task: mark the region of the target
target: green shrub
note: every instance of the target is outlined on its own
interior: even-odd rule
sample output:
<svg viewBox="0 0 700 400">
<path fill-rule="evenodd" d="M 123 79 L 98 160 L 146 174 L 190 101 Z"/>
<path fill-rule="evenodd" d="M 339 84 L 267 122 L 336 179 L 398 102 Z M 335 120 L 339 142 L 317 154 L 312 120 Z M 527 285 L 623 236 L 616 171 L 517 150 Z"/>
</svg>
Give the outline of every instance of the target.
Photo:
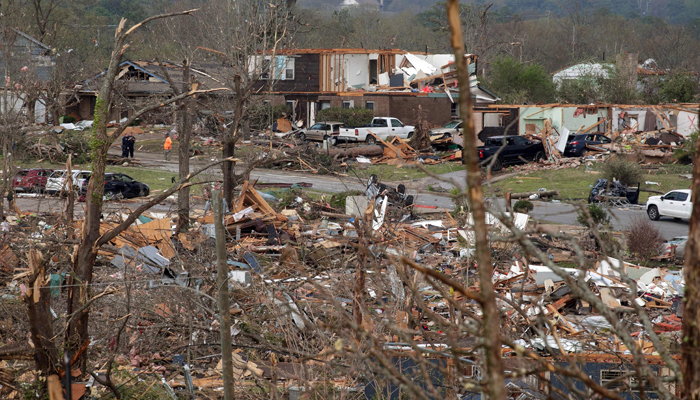
<svg viewBox="0 0 700 400">
<path fill-rule="evenodd" d="M 627 161 L 619 157 L 616 156 L 612 157 L 602 164 L 601 169 L 602 177 L 609 181 L 618 180 L 624 185 L 635 184 L 641 182 L 643 176 L 643 172 L 637 163 Z"/>
<path fill-rule="evenodd" d="M 353 196 L 362 195 L 364 192 L 354 190 L 356 191 L 347 191 L 334 194 L 330 197 L 329 203 L 333 208 L 338 209 L 345 210 L 346 202 L 346 198 L 349 196 Z"/>
<path fill-rule="evenodd" d="M 535 208 L 534 207 L 533 203 L 528 200 L 522 199 L 520 200 L 519 200 L 514 204 L 513 209 L 515 212 L 524 213 L 528 213 L 528 212 L 533 210 Z"/>
<path fill-rule="evenodd" d="M 578 223 L 589 228 L 595 227 L 597 228 L 603 226 L 609 226 L 611 221 L 611 217 L 600 204 L 590 204 L 587 209 L 583 208 L 578 211 L 577 219 Z"/>
<path fill-rule="evenodd" d="M 318 112 L 316 119 L 316 121 L 338 121 L 343 123 L 349 127 L 355 127 L 369 124 L 374 116 L 374 111 L 362 108 L 328 108 Z"/>
<path fill-rule="evenodd" d="M 73 123 L 77 121 L 75 117 L 68 115 L 64 115 L 60 117 L 60 123 L 68 124 L 69 123 Z"/>
</svg>

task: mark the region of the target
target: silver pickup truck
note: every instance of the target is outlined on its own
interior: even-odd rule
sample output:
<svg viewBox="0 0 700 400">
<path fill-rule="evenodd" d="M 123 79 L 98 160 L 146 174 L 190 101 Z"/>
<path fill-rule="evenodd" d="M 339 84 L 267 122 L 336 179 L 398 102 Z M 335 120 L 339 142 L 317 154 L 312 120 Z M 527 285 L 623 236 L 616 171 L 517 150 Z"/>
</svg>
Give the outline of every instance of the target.
<svg viewBox="0 0 700 400">
<path fill-rule="evenodd" d="M 341 128 L 339 134 L 332 144 L 337 144 L 338 141 L 350 141 L 359 142 L 363 141 L 369 144 L 375 144 L 376 141 L 375 136 L 382 140 L 386 140 L 388 137 L 397 136 L 402 139 L 410 138 L 414 133 L 414 126 L 404 125 L 399 119 L 388 117 L 374 117 L 371 124 L 361 127 Z M 370 135 L 371 132 L 374 136 Z"/>
</svg>

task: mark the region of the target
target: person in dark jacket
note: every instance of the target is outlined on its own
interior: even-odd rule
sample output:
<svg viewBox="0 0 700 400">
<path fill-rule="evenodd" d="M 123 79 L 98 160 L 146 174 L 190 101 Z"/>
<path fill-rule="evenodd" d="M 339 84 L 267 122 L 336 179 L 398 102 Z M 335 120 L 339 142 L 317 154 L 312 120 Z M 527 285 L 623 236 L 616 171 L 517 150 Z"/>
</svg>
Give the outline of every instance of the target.
<svg viewBox="0 0 700 400">
<path fill-rule="evenodd" d="M 126 153 L 125 157 L 129 158 L 129 155 L 132 159 L 134 158 L 134 154 L 135 138 L 132 133 L 128 132 L 125 136 L 126 140 L 127 138 L 126 145 Z"/>
<path fill-rule="evenodd" d="M 127 133 L 123 135 L 122 140 L 122 147 L 121 145 L 122 151 L 122 157 L 124 158 L 128 158 L 128 144 L 129 138 L 128 133 Z"/>
</svg>

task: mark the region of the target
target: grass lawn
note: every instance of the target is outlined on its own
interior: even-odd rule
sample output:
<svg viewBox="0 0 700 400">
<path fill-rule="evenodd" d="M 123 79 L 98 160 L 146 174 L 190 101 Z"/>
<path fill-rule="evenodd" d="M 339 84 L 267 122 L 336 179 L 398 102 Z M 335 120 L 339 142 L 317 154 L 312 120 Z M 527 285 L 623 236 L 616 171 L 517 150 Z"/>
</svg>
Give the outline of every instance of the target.
<svg viewBox="0 0 700 400">
<path fill-rule="evenodd" d="M 593 171 L 586 171 L 584 166 L 573 169 L 550 170 L 525 173 L 492 184 L 490 189 L 486 188 L 490 193 L 502 196 L 502 194 L 509 191 L 516 192 L 528 192 L 537 191 L 540 187 L 549 190 L 559 190 L 560 194 L 559 198 L 563 200 L 586 200 L 590 191 L 590 186 L 601 177 L 595 170 L 597 164 L 593 164 Z M 640 187 L 666 192 L 675 189 L 683 189 L 690 188 L 691 181 L 678 175 L 692 173 L 692 165 L 663 165 L 656 169 L 645 170 Z M 641 191 L 639 203 L 647 202 L 648 197 L 656 194 Z M 659 183 L 661 186 L 644 184 L 646 181 Z"/>
<path fill-rule="evenodd" d="M 167 189 L 173 185 L 170 178 L 175 177 L 177 180 L 177 173 L 159 170 L 153 170 L 135 167 L 108 166 L 105 172 L 112 173 L 123 173 L 138 181 L 146 184 L 150 187 L 151 191 Z"/>
<path fill-rule="evenodd" d="M 417 167 L 407 165 L 399 167 L 388 165 L 369 165 L 365 167 L 361 164 L 355 167 L 358 176 L 362 178 L 369 178 L 370 175 L 375 174 L 379 177 L 380 182 L 391 181 L 400 181 L 420 179 L 429 176 Z M 428 165 L 424 168 L 434 174 L 443 174 L 463 169 L 464 167 L 461 163 L 457 162 L 451 163 L 444 163 L 436 165 Z"/>
</svg>

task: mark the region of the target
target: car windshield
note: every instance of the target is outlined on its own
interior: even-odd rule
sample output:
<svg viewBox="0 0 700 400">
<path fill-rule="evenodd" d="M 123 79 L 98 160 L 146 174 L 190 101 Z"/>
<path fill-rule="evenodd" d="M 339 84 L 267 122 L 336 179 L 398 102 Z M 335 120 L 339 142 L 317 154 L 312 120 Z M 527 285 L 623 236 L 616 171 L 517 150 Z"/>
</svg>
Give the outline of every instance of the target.
<svg viewBox="0 0 700 400">
<path fill-rule="evenodd" d="M 452 129 L 456 127 L 461 121 L 451 121 L 444 125 L 443 128 L 448 129 Z"/>
<path fill-rule="evenodd" d="M 16 176 L 20 177 L 23 176 L 27 176 L 29 171 L 24 170 L 19 172 L 18 172 Z"/>
<path fill-rule="evenodd" d="M 314 130 L 318 130 L 322 129 L 323 124 L 316 124 L 314 125 L 309 129 Z"/>
<path fill-rule="evenodd" d="M 51 174 L 50 178 L 63 178 L 65 173 L 65 171 L 55 171 Z"/>
</svg>

